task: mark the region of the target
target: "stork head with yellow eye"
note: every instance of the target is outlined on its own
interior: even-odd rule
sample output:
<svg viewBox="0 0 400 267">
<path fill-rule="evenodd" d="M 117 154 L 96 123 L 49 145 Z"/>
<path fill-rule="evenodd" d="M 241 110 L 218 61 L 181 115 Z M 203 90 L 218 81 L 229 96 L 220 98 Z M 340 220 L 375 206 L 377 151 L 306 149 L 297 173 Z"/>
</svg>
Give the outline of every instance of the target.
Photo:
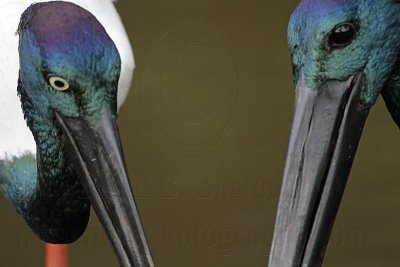
<svg viewBox="0 0 400 267">
<path fill-rule="evenodd" d="M 23 217 L 35 233 L 43 240 L 50 243 L 70 243 L 81 237 L 87 226 L 91 206 L 92 204 L 111 241 L 122 266 L 154 266 L 130 185 L 116 122 L 117 116 L 117 93 L 121 64 L 120 55 L 114 43 L 98 20 L 89 12 L 75 4 L 59 1 L 32 4 L 23 14 L 18 28 L 19 40 L 19 76 L 17 89 L 26 121 L 35 139 L 37 151 L 35 155 L 25 155 L 6 160 L 0 161 L 0 189 Z"/>
</svg>

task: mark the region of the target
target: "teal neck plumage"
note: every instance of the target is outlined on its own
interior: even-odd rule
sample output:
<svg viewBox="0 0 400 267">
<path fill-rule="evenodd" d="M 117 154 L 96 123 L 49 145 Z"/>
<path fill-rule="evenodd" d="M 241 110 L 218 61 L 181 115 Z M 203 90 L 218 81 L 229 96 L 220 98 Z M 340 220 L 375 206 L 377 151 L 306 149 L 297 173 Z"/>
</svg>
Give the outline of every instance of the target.
<svg viewBox="0 0 400 267">
<path fill-rule="evenodd" d="M 30 128 L 37 144 L 36 160 L 31 154 L 5 161 L 0 161 L 0 173 L 1 183 L 0 188 L 16 209 L 24 218 L 28 224 L 41 239 L 55 243 L 71 243 L 81 236 L 85 229 L 89 218 L 90 204 L 79 180 L 61 142 L 59 130 L 55 127 L 54 122 L 45 116 L 32 104 L 30 99 L 26 97 L 26 91 L 20 82 L 18 90 L 21 98 L 23 110 Z"/>
<path fill-rule="evenodd" d="M 18 89 L 20 95 L 23 109 L 28 124 L 35 138 L 37 146 L 37 168 L 36 187 L 31 195 L 25 195 L 23 199 L 28 202 L 22 206 L 27 207 L 27 210 L 22 210 L 22 214 L 30 227 L 44 240 L 51 240 L 57 243 L 69 243 L 76 240 L 82 234 L 86 227 L 89 218 L 90 204 L 88 199 L 74 169 L 70 160 L 69 160 L 60 137 L 60 131 L 55 125 L 55 121 L 42 112 L 32 104 L 32 101 L 26 95 L 25 88 L 21 82 Z"/>
<path fill-rule="evenodd" d="M 393 119 L 396 123 L 399 128 L 400 128 L 400 63 L 400 59 L 398 59 L 399 62 L 397 63 L 396 64 L 391 77 L 388 81 L 385 87 L 382 91 L 381 93 L 387 107 Z M 399 49 L 399 53 L 400 55 L 400 51 Z"/>
<path fill-rule="evenodd" d="M 36 186 L 37 177 L 37 173 L 36 160 L 34 155 L 28 155 L 30 154 L 19 157 L 15 157 L 8 159 L 4 160 L 0 160 L 0 189 L 3 193 L 13 205 L 17 211 L 21 214 L 27 210 L 29 201 L 35 190 Z"/>
</svg>

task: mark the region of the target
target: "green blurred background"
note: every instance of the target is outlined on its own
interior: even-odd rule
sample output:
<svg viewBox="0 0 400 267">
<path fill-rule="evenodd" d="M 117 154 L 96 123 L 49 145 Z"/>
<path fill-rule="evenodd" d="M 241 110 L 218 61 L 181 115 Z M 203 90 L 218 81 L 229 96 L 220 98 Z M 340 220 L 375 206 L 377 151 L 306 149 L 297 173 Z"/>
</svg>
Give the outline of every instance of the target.
<svg viewBox="0 0 400 267">
<path fill-rule="evenodd" d="M 160 267 L 235 266 L 266 266 L 272 233 L 291 120 L 294 91 L 291 79 L 291 68 L 286 43 L 286 29 L 289 16 L 299 2 L 295 0 L 270 1 L 262 0 L 145 0 L 120 0 L 117 5 L 133 45 L 137 65 L 131 92 L 120 114 L 119 123 L 127 161 L 135 193 L 156 265 Z M 380 99 L 368 119 L 326 255 L 324 266 L 397 266 L 400 262 L 400 221 L 399 166 L 400 140 L 397 127 L 392 121 Z M 44 266 L 44 250 L 42 242 L 37 239 L 3 197 L 0 202 L 1 215 L 0 230 L 3 240 L 0 244 L 1 266 Z M 97 219 L 92 212 L 90 225 L 83 237 L 70 248 L 70 266 L 118 266 L 117 260 Z"/>
</svg>

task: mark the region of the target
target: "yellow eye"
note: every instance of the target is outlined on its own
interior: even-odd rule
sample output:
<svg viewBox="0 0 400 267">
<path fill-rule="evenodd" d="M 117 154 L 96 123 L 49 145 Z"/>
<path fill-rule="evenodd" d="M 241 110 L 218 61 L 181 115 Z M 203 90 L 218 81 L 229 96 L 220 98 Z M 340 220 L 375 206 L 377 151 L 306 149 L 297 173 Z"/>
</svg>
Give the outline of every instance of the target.
<svg viewBox="0 0 400 267">
<path fill-rule="evenodd" d="M 53 76 L 49 78 L 49 83 L 53 89 L 61 91 L 64 91 L 68 89 L 69 88 L 69 84 L 64 78 L 57 76 Z"/>
</svg>

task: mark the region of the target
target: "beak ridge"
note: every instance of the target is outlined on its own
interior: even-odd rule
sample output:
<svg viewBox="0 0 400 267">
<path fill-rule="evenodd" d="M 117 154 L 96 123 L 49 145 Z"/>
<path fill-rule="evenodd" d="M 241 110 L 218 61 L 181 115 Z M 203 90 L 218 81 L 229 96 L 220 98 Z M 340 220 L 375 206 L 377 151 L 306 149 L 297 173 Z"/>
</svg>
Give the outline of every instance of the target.
<svg viewBox="0 0 400 267">
<path fill-rule="evenodd" d="M 100 120 L 94 127 L 81 118 L 67 118 L 56 112 L 56 119 L 63 132 L 66 149 L 89 198 L 119 257 L 122 266 L 154 266 L 150 252 L 131 188 L 124 159 L 117 126 L 115 119 L 106 109 L 102 114 Z"/>
<path fill-rule="evenodd" d="M 284 175 L 270 256 L 269 267 L 296 266 L 320 266 L 349 173 L 353 159 L 369 109 L 362 104 L 360 98 L 362 76 L 361 72 L 344 81 L 326 81 L 315 90 L 306 87 L 303 74 L 297 84 L 296 93 L 296 104 Z"/>
</svg>

